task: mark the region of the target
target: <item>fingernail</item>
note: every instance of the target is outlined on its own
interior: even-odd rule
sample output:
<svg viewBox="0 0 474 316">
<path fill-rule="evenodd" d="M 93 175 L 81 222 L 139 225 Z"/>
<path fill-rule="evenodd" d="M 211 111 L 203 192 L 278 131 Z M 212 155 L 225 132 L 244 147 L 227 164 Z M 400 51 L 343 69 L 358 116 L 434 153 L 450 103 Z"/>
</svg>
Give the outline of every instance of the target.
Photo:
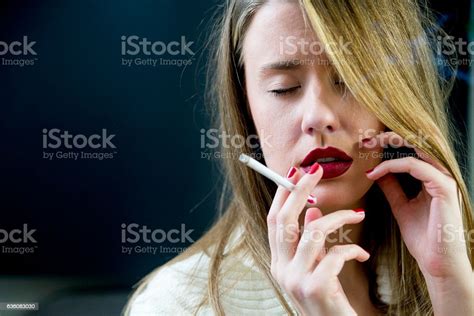
<svg viewBox="0 0 474 316">
<path fill-rule="evenodd" d="M 362 208 L 356 208 L 358 209 L 354 209 L 353 211 L 361 215 L 365 214 L 365 210 Z"/>
<path fill-rule="evenodd" d="M 320 166 L 316 161 L 311 167 L 309 171 L 309 174 L 314 174 L 319 168 Z"/>
<path fill-rule="evenodd" d="M 295 167 L 291 167 L 287 174 L 287 178 L 291 178 L 295 173 L 297 169 Z"/>
<path fill-rule="evenodd" d="M 364 172 L 367 174 L 373 171 L 375 169 L 373 168 L 370 169 Z"/>
<path fill-rule="evenodd" d="M 317 200 L 317 199 L 314 195 L 310 194 L 307 200 L 308 203 L 311 204 L 316 204 Z"/>
</svg>

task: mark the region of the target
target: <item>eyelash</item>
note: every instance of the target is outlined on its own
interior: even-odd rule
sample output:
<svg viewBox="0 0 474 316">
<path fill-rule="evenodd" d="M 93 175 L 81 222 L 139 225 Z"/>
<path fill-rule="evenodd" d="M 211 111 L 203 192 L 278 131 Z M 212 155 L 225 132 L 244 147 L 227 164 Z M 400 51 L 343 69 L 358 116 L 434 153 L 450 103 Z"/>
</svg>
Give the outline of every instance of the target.
<svg viewBox="0 0 474 316">
<path fill-rule="evenodd" d="M 294 92 L 302 86 L 297 86 L 293 87 L 284 89 L 278 89 L 270 90 L 269 92 L 278 97 L 279 96 L 284 96 L 288 94 L 290 94 Z M 345 86 L 345 82 L 341 80 L 337 81 L 337 80 L 333 83 L 336 85 L 338 85 Z"/>
<path fill-rule="evenodd" d="M 293 87 L 284 89 L 278 89 L 270 90 L 269 92 L 276 96 L 283 96 L 291 93 L 295 91 L 301 87 L 302 86 L 297 86 Z"/>
<path fill-rule="evenodd" d="M 344 81 L 340 80 L 336 80 L 334 83 L 334 87 L 336 88 L 339 93 L 341 93 L 343 98 L 345 98 L 347 94 L 347 87 Z"/>
</svg>

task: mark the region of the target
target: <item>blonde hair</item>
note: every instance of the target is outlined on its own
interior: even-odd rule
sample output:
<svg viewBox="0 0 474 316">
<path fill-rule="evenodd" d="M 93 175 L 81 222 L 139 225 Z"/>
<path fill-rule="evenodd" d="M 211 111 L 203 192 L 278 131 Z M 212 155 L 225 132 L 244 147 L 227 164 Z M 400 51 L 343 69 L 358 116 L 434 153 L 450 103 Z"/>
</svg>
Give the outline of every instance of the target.
<svg viewBox="0 0 474 316">
<path fill-rule="evenodd" d="M 306 19 L 322 43 L 336 43 L 340 38 L 351 43 L 351 55 L 336 46 L 326 52 L 334 67 L 356 100 L 374 114 L 387 128 L 407 139 L 427 154 L 435 158 L 451 173 L 457 184 L 465 231 L 474 229 L 472 206 L 463 175 L 466 171 L 461 169 L 453 152 L 460 139 L 448 112 L 447 101 L 453 82 L 442 77 L 436 65 L 433 38 L 442 31 L 436 27 L 427 5 L 413 0 L 300 0 L 299 4 Z M 282 306 L 291 315 L 291 310 L 270 272 L 270 250 L 268 241 L 266 216 L 276 189 L 274 184 L 233 159 L 222 159 L 224 186 L 218 216 L 209 231 L 186 251 L 145 277 L 131 299 L 125 313 L 129 311 L 130 302 L 145 288 L 148 282 L 161 268 L 182 260 L 200 251 L 206 252 L 210 257 L 208 288 L 198 309 L 209 303 L 216 314 L 223 315 L 224 311 L 220 302 L 219 280 L 226 277 L 220 270 L 223 259 L 223 252 L 231 232 L 240 224 L 244 230 L 240 242 L 241 248 L 252 256 L 257 267 L 271 283 Z M 372 208 L 377 209 L 364 225 L 364 243 L 371 255 L 367 265 L 369 272 L 369 290 L 372 302 L 388 315 L 432 315 L 433 311 L 425 282 L 417 263 L 404 244 L 395 220 L 384 196 L 376 184 L 367 192 L 368 212 Z M 256 0 L 227 0 L 211 33 L 213 46 L 208 75 L 208 97 L 217 108 L 216 122 L 221 130 L 233 135 L 256 135 L 244 90 L 242 47 L 243 39 L 253 16 L 268 1 Z M 382 263 L 388 267 L 394 302 L 390 304 L 383 303 L 376 290 L 375 269 Z M 416 180 L 400 177 L 403 187 L 415 194 L 420 187 Z M 224 157 L 235 157 L 238 153 L 235 148 L 219 148 Z M 474 262 L 473 244 L 466 236 L 466 246 L 472 266 Z M 244 148 L 247 153 L 253 152 L 253 148 Z M 425 141 L 419 139 L 422 131 Z"/>
</svg>

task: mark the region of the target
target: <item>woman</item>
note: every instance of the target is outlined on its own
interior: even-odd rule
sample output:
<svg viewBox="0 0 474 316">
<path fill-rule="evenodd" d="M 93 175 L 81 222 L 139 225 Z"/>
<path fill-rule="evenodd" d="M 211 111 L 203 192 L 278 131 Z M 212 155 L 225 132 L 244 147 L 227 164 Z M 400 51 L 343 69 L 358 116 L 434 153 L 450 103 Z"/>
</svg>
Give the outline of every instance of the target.
<svg viewBox="0 0 474 316">
<path fill-rule="evenodd" d="M 305 0 L 297 1 L 229 0 L 215 28 L 216 44 L 210 68 L 210 96 L 217 103 L 221 130 L 234 135 L 259 136 L 260 148 L 245 148 L 244 152 L 252 154 L 273 170 L 288 177 L 297 187 L 291 192 L 270 182 L 234 159 L 223 159 L 228 185 L 229 202 L 210 230 L 187 251 L 153 272 L 142 282 L 127 306 L 126 313 L 132 315 L 224 314 L 231 315 L 280 315 L 284 314 L 319 315 L 473 315 L 473 230 L 472 205 L 454 151 L 456 135 L 445 109 L 447 95 L 452 85 L 440 76 L 431 47 L 436 32 L 426 8 L 418 6 L 415 0 Z M 237 157 L 242 148 L 220 148 L 225 157 Z M 331 156 L 343 162 L 331 162 Z"/>
</svg>

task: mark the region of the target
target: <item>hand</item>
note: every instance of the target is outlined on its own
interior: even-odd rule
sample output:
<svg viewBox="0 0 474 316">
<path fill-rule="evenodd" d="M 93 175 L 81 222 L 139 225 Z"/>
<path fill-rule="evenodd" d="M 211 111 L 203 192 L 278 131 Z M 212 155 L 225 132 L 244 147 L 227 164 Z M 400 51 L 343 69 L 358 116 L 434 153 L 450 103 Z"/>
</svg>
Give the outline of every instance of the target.
<svg viewBox="0 0 474 316">
<path fill-rule="evenodd" d="M 347 298 L 337 277 L 346 261 L 355 259 L 361 262 L 365 261 L 369 258 L 369 254 L 359 246 L 354 244 L 340 245 L 332 247 L 329 252 L 324 251 L 326 236 L 346 224 L 355 224 L 361 222 L 364 218 L 364 213 L 357 213 L 351 210 L 340 210 L 324 216 L 318 208 L 309 208 L 306 213 L 303 232 L 300 237 L 298 218 L 306 203 L 307 197 L 321 179 L 324 169 L 320 167 L 315 173 L 304 174 L 298 182 L 301 173 L 297 170 L 290 179 L 297 187 L 290 192 L 280 186 L 277 191 L 267 217 L 269 240 L 271 251 L 271 273 L 279 284 L 288 294 L 302 315 L 356 315 Z"/>
<path fill-rule="evenodd" d="M 410 253 L 416 260 L 426 280 L 434 308 L 440 310 L 440 306 L 452 299 L 438 289 L 445 291 L 447 287 L 451 287 L 453 293 L 463 293 L 467 295 L 471 290 L 466 282 L 473 284 L 474 280 L 465 242 L 462 215 L 459 203 L 457 183 L 448 170 L 437 161 L 419 149 L 408 143 L 400 136 L 393 132 L 386 132 L 375 136 L 378 144 L 383 147 L 389 143 L 406 144 L 414 149 L 420 158 L 408 157 L 384 161 L 367 174 L 368 178 L 376 181 L 385 195 L 400 229 L 401 235 Z M 419 194 L 409 201 L 393 173 L 408 173 L 423 183 L 422 188 Z M 462 301 L 459 295 L 457 299 L 452 300 L 453 305 L 451 311 L 455 310 L 455 305 L 466 307 L 466 301 Z"/>
<path fill-rule="evenodd" d="M 408 157 L 384 161 L 367 174 L 368 178 L 376 181 L 385 195 L 391 207 L 394 216 L 400 228 L 402 237 L 408 249 L 423 270 L 430 275 L 437 277 L 446 277 L 456 272 L 459 267 L 457 265 L 468 260 L 465 242 L 458 238 L 453 238 L 452 234 L 445 232 L 463 232 L 462 216 L 457 195 L 457 185 L 453 177 L 440 163 L 429 157 L 419 149 L 413 148 L 422 160 L 412 157 Z M 408 173 L 423 183 L 422 189 L 416 198 L 408 200 L 399 183 L 392 173 Z M 380 146 L 384 146 L 390 143 L 407 142 L 394 132 L 386 132 L 375 136 Z"/>
</svg>

